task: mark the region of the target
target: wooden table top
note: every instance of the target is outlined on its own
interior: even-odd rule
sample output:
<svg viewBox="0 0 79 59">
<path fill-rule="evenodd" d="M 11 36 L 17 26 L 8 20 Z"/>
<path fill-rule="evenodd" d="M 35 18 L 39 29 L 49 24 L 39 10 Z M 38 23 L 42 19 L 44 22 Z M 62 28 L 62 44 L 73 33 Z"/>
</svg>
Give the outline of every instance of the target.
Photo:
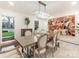
<svg viewBox="0 0 79 59">
<path fill-rule="evenodd" d="M 27 37 L 22 37 L 18 39 L 17 38 L 18 43 L 23 47 L 26 47 L 33 44 L 37 42 L 36 38 L 37 39 L 38 38 L 31 37 L 30 36 L 28 40 Z"/>
<path fill-rule="evenodd" d="M 37 35 L 30 37 L 29 36 L 28 40 L 26 36 L 16 39 L 18 42 L 22 47 L 26 47 L 33 44 L 37 42 L 39 37 L 41 37 L 39 36 L 43 34 L 37 34 Z"/>
</svg>

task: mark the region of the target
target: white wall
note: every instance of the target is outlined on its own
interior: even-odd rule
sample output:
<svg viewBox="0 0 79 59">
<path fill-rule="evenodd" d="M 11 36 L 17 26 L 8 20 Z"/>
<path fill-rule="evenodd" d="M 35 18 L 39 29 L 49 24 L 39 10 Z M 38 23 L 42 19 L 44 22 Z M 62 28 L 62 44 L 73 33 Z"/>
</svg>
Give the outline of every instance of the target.
<svg viewBox="0 0 79 59">
<path fill-rule="evenodd" d="M 33 30 L 34 29 L 34 21 L 36 20 L 39 21 L 39 27 L 37 31 L 39 31 L 44 30 L 45 32 L 48 31 L 48 19 L 40 19 L 34 16 L 30 18 L 32 18 L 32 21 L 33 23 L 31 23 L 32 25 Z"/>
<path fill-rule="evenodd" d="M 2 32 L 1 34 L 2 30 L 2 26 L 1 15 L 0 17 L 0 41 L 2 41 Z"/>
<path fill-rule="evenodd" d="M 55 18 L 63 16 L 74 15 L 77 13 L 74 11 L 69 11 L 65 12 L 65 11 L 62 13 L 57 14 L 55 15 L 51 15 Z M 60 10 L 60 12 L 61 12 L 61 11 Z"/>
<path fill-rule="evenodd" d="M 11 16 L 15 17 L 14 21 L 15 19 L 15 39 L 21 38 L 21 29 L 23 28 L 27 28 L 26 24 L 25 23 L 25 19 L 24 21 L 25 17 L 29 17 L 30 21 L 30 23 L 28 27 L 29 28 L 35 29 L 34 28 L 34 21 L 37 20 L 39 21 L 39 31 L 43 30 L 42 29 L 46 31 L 48 30 L 48 19 L 45 20 L 41 19 L 37 19 L 34 15 L 30 15 L 30 16 L 25 14 L 19 13 L 17 12 L 4 9 L 0 9 L 0 41 L 2 41 L 2 18 L 1 20 L 2 16 L 1 18 L 2 15 Z"/>
<path fill-rule="evenodd" d="M 44 30 L 44 31 L 48 31 L 48 19 L 39 19 L 39 31 Z"/>
<path fill-rule="evenodd" d="M 79 36 L 79 29 L 78 31 L 79 27 L 78 29 L 76 26 L 79 26 L 77 23 L 79 23 L 79 12 L 78 12 L 75 14 L 75 30 L 76 28 L 75 33 L 78 38 Z"/>
<path fill-rule="evenodd" d="M 34 20 L 38 20 L 39 21 L 39 32 L 41 29 L 44 29 L 46 31 L 48 30 L 48 19 L 44 20 L 43 19 L 37 19 L 34 15 L 26 15 L 26 14 L 18 13 L 18 12 L 14 12 L 15 11 L 5 10 L 5 9 L 0 9 L 0 41 L 3 41 L 1 39 L 2 38 L 2 19 L 1 19 L 1 15 L 7 15 L 7 16 L 12 16 L 16 18 L 14 20 L 15 20 L 15 37 L 17 39 L 21 37 L 21 30 L 22 28 L 27 28 L 27 26 L 25 25 L 25 22 L 24 19 L 25 19 L 25 17 L 29 17 L 30 18 L 30 23 L 28 27 L 34 29 Z M 76 23 L 79 22 L 79 13 L 78 12 L 66 12 L 62 14 L 63 13 L 54 16 L 56 18 L 56 17 L 60 17 L 60 16 L 66 16 L 66 15 L 76 15 L 76 20 L 75 21 L 76 21 Z M 53 15 L 52 16 L 53 16 Z"/>
<path fill-rule="evenodd" d="M 29 17 L 32 18 L 30 16 L 20 13 L 8 10 L 2 9 L 0 9 L 0 41 L 2 41 L 2 21 L 1 17 L 2 15 L 11 16 L 15 17 L 14 21 L 15 19 L 15 38 L 17 39 L 21 37 L 21 29 L 23 28 L 27 28 L 27 26 L 25 24 L 25 19 L 24 21 L 25 17 Z M 32 25 L 31 27 L 32 23 L 32 21 L 28 27 L 32 28 Z"/>
</svg>

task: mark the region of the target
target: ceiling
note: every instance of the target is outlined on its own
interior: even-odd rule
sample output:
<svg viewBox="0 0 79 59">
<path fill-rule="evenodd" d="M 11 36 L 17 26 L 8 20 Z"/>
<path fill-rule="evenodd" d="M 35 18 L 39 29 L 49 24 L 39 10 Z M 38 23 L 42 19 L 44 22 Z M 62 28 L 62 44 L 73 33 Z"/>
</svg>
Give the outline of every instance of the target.
<svg viewBox="0 0 79 59">
<path fill-rule="evenodd" d="M 72 1 L 42 1 L 47 4 L 46 8 L 46 12 L 53 16 L 65 13 L 70 11 L 74 11 L 72 12 L 77 11 L 79 10 L 79 2 L 77 2 L 77 4 L 73 6 L 72 5 Z M 14 11 L 20 12 L 25 14 L 32 15 L 34 13 L 36 13 L 34 12 L 39 10 L 39 5 L 37 1 L 14 1 L 15 6 L 14 4 L 14 6 L 10 6 L 8 3 L 8 1 L 0 1 L 0 8 L 8 9 Z M 40 8 L 43 9 L 43 8 L 44 7 Z"/>
</svg>

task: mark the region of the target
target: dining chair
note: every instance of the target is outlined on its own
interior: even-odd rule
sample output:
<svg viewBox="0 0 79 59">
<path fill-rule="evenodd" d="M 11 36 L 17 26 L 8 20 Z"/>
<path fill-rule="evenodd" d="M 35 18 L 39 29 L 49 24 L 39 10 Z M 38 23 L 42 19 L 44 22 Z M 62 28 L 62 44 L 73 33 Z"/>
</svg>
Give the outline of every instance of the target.
<svg viewBox="0 0 79 59">
<path fill-rule="evenodd" d="M 28 30 L 28 31 L 25 32 L 25 36 L 31 36 L 32 34 L 32 32 Z"/>
<path fill-rule="evenodd" d="M 48 42 L 49 42 L 53 39 L 54 35 L 54 31 L 50 31 L 52 30 L 48 31 L 48 39 L 49 37 Z"/>
<path fill-rule="evenodd" d="M 55 47 L 59 47 L 59 43 L 60 37 L 60 32 L 61 31 L 57 30 L 56 35 L 55 46 Z"/>
<path fill-rule="evenodd" d="M 47 47 L 52 49 L 52 58 L 53 56 L 54 51 L 55 53 L 57 41 L 57 37 L 58 31 L 56 30 L 54 30 L 52 40 L 51 41 L 47 43 Z"/>
<path fill-rule="evenodd" d="M 21 58 L 22 56 L 19 49 L 20 48 L 17 44 L 17 41 L 15 40 L 11 40 L 9 41 L 1 42 L 0 45 L 1 50 L 0 53 L 0 58 Z M 10 46 L 13 45 L 14 47 L 14 48 L 4 51 L 2 51 L 2 47 L 3 49 L 5 46 L 5 48 L 9 46 Z"/>
<path fill-rule="evenodd" d="M 38 58 L 39 57 L 43 54 L 44 54 L 43 57 L 45 55 L 46 58 L 46 45 L 48 37 L 48 35 L 46 34 L 41 35 L 38 39 L 38 43 L 37 41 L 38 48 L 34 49 L 34 53 L 36 57 L 36 54 Z"/>
</svg>

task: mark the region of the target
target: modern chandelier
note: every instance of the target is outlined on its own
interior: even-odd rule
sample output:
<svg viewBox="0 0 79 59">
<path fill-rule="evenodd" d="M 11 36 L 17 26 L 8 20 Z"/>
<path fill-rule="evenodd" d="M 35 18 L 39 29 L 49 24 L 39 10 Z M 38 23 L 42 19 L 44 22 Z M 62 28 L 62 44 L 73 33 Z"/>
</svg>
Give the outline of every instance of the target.
<svg viewBox="0 0 79 59">
<path fill-rule="evenodd" d="M 50 16 L 46 13 L 46 4 L 44 2 L 40 1 L 38 1 L 39 6 L 39 10 L 37 11 L 36 12 L 36 17 L 42 19 L 46 19 Z M 43 8 L 42 9 L 43 9 L 45 10 L 41 10 L 41 9 L 41 7 L 45 7 Z"/>
</svg>

